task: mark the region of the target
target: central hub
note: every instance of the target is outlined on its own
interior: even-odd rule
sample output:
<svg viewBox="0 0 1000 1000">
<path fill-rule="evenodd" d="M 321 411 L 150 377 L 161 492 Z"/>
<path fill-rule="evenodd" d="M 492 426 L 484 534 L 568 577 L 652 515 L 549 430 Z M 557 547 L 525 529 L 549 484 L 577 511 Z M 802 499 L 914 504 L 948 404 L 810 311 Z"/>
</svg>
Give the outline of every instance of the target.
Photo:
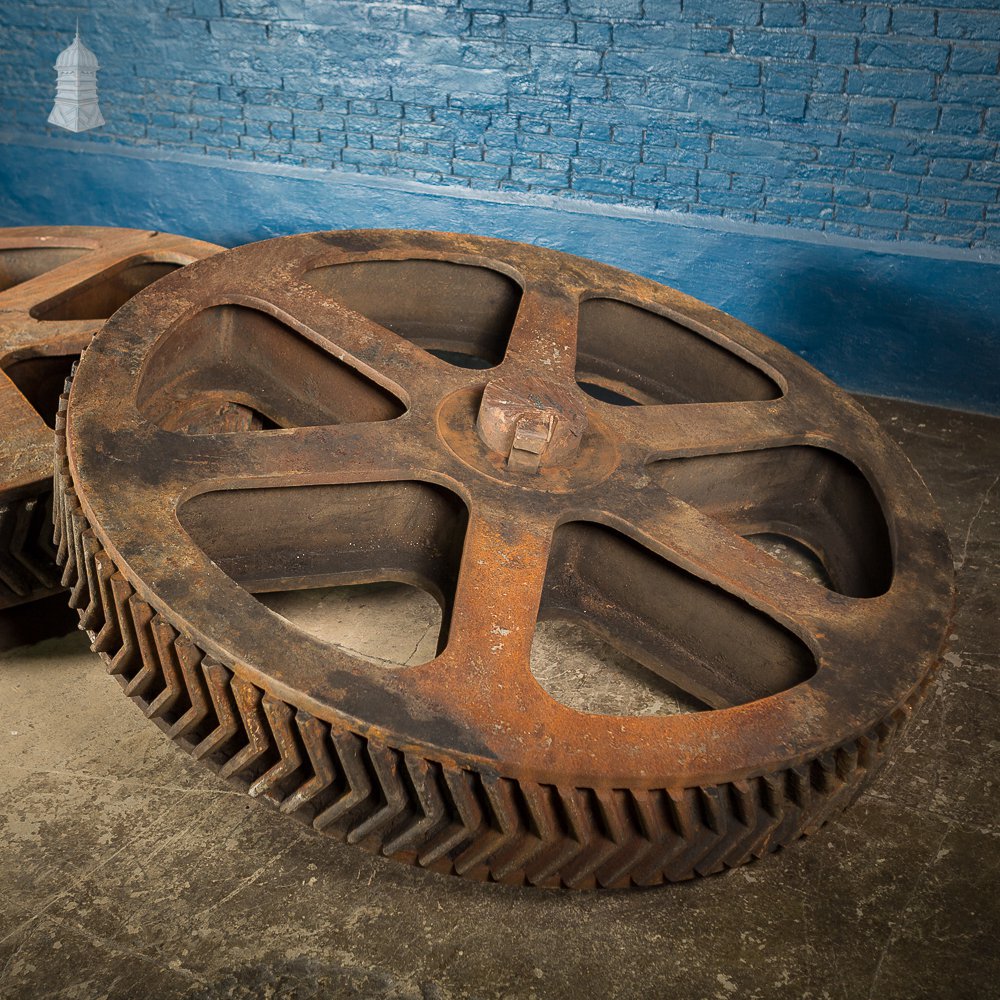
<svg viewBox="0 0 1000 1000">
<path fill-rule="evenodd" d="M 521 472 L 537 472 L 540 468 L 560 464 L 573 457 L 579 449 L 587 423 L 587 418 L 572 389 L 530 375 L 518 377 L 498 377 L 485 386 L 477 418 L 477 431 L 483 442 L 493 451 L 505 456 L 509 470 Z"/>
<path fill-rule="evenodd" d="M 547 493 L 563 493 L 587 487 L 612 475 L 619 461 L 619 451 L 606 426 L 592 410 L 587 414 L 585 430 L 578 436 L 569 434 L 568 407 L 556 414 L 554 407 L 535 404 L 524 407 L 505 422 L 506 432 L 500 434 L 499 411 L 486 404 L 488 385 L 464 387 L 446 396 L 438 410 L 436 420 L 439 435 L 451 453 L 468 467 L 496 482 L 519 489 Z M 484 422 L 491 427 L 496 445 L 486 443 L 482 428 Z M 501 409 L 505 415 L 517 409 L 504 405 Z M 540 448 L 533 452 L 522 444 Z M 549 415 L 560 418 L 549 424 Z M 536 436 L 530 433 L 536 427 L 540 432 Z"/>
</svg>

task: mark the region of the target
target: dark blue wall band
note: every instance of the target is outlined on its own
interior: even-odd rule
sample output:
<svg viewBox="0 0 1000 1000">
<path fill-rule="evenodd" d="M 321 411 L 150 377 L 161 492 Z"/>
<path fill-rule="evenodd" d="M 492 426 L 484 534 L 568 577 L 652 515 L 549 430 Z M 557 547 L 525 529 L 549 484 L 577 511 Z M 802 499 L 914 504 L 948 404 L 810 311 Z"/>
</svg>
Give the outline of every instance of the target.
<svg viewBox="0 0 1000 1000">
<path fill-rule="evenodd" d="M 735 315 L 794 350 L 848 389 L 983 412 L 1000 413 L 1000 261 L 941 250 L 918 253 L 887 252 L 886 246 L 729 224 L 724 228 L 680 224 L 665 215 L 511 196 L 466 192 L 380 179 L 253 164 L 249 170 L 207 159 L 150 159 L 91 146 L 83 150 L 11 144 L 0 146 L 0 225 L 85 224 L 147 227 L 181 233 L 229 245 L 307 230 L 364 227 L 403 227 L 472 232 L 542 244 L 610 263 L 664 282 Z"/>
</svg>

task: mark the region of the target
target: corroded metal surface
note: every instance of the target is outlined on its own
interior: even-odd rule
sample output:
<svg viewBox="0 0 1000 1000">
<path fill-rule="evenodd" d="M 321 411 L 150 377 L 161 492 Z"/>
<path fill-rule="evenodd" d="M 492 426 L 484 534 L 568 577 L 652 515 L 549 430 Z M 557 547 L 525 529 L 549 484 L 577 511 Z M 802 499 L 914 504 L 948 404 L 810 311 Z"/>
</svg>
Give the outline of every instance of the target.
<svg viewBox="0 0 1000 1000">
<path fill-rule="evenodd" d="M 82 361 L 57 427 L 56 535 L 73 606 L 126 693 L 177 742 L 228 777 L 320 830 L 433 870 L 507 882 L 574 887 L 648 885 L 717 871 L 772 851 L 817 828 L 861 791 L 924 692 L 941 653 L 951 607 L 953 569 L 933 501 L 906 459 L 856 403 L 798 358 L 732 318 L 673 290 L 597 263 L 519 244 L 444 234 L 372 231 L 299 235 L 234 250 L 175 273 L 137 296 L 103 329 Z M 258 602 L 255 592 L 393 579 L 425 587 L 444 609 L 438 655 L 426 664 L 388 671 L 308 635 Z M 705 711 L 642 717 L 579 713 L 549 696 L 530 673 L 531 640 L 539 617 L 577 621 L 698 700 Z M 784 545 L 817 569 L 803 574 L 778 556 Z"/>
<path fill-rule="evenodd" d="M 149 231 L 92 227 L 26 227 L 0 230 L 0 551 L 0 611 L 54 592 L 59 586 L 49 537 L 52 435 L 59 394 L 71 365 L 109 315 L 133 294 L 167 272 L 222 248 L 182 237 Z"/>
</svg>

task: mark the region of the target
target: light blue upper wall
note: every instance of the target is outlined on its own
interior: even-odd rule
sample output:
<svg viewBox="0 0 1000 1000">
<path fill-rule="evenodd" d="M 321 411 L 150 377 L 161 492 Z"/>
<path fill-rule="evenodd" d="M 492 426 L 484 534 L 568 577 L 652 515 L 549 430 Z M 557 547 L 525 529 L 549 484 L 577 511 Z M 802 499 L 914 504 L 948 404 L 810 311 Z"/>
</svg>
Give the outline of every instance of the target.
<svg viewBox="0 0 1000 1000">
<path fill-rule="evenodd" d="M 1000 77 L 1000 3 L 996 0 L 921 0 L 892 4 L 831 0 L 412 0 L 406 3 L 330 0 L 6 0 L 0 7 L 0 127 L 21 136 L 43 137 L 53 82 L 52 64 L 82 11 L 81 32 L 103 64 L 99 77 L 106 128 L 79 139 L 150 150 L 180 151 L 240 161 L 283 163 L 491 190 L 530 192 L 822 231 L 877 240 L 927 242 L 959 247 L 1000 247 Z"/>
</svg>

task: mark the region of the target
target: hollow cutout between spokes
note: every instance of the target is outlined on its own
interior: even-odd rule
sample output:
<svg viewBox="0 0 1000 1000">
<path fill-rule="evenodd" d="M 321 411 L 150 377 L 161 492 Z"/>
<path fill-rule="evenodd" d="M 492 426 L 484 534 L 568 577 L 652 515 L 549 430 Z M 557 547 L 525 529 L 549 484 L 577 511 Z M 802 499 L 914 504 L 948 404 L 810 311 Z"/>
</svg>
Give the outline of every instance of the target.
<svg viewBox="0 0 1000 1000">
<path fill-rule="evenodd" d="M 731 594 L 692 575 L 619 532 L 591 521 L 573 521 L 559 527 L 554 535 L 538 619 L 575 621 L 631 659 L 691 697 L 683 710 L 694 710 L 697 701 L 716 708 L 746 703 L 783 691 L 808 679 L 816 670 L 815 658 L 803 642 L 777 622 Z M 563 701 L 556 686 L 549 693 Z"/>
<path fill-rule="evenodd" d="M 22 248 L 0 248 L 0 292 L 46 273 L 91 251 L 84 248 L 46 246 Z"/>
<path fill-rule="evenodd" d="M 441 606 L 429 592 L 418 586 L 395 582 L 383 582 L 256 594 L 259 601 L 301 630 L 322 641 L 332 643 L 351 655 L 388 669 L 418 665 L 433 659 L 437 654 L 443 617 Z"/>
<path fill-rule="evenodd" d="M 183 266 L 180 262 L 160 261 L 140 258 L 110 272 L 97 275 L 31 308 L 31 316 L 37 320 L 52 321 L 107 319 L 138 292 L 159 279 Z"/>
<path fill-rule="evenodd" d="M 811 446 L 791 446 L 761 450 L 655 461 L 648 466 L 650 478 L 667 491 L 705 512 L 783 561 L 795 571 L 850 597 L 874 597 L 887 592 L 893 578 L 893 557 L 886 517 L 867 479 L 852 462 L 830 450 Z M 775 540 L 784 541 L 783 549 L 775 546 Z"/>
<path fill-rule="evenodd" d="M 775 399 L 782 394 L 777 384 L 759 368 L 704 336 L 663 315 L 614 299 L 597 297 L 580 302 L 578 334 L 577 381 L 589 395 L 615 405 L 727 402 Z"/>
<path fill-rule="evenodd" d="M 404 260 L 373 260 L 322 266 L 306 272 L 305 280 L 329 297 L 389 329 L 452 365 L 468 368 L 489 368 L 501 363 L 522 295 L 521 286 L 509 276 L 490 268 L 432 259 Z"/>
<path fill-rule="evenodd" d="M 606 641 L 582 619 L 550 618 L 537 623 L 531 651 L 531 672 L 548 694 L 569 708 L 585 713 L 630 716 L 665 715 L 704 710 L 706 705 Z"/>
<path fill-rule="evenodd" d="M 368 661 L 410 666 L 440 653 L 445 647 L 468 516 L 460 498 L 436 485 L 415 481 L 213 491 L 193 497 L 177 513 L 184 529 L 222 571 L 302 631 L 350 651 L 359 645 L 358 630 L 366 625 L 395 632 L 381 653 L 368 635 L 357 654 Z M 357 588 L 373 584 L 404 584 L 430 595 L 440 610 L 431 615 L 425 602 L 399 588 L 384 588 L 377 601 Z M 336 595 L 320 594 L 298 601 L 287 593 L 318 588 L 348 588 L 355 592 Z M 394 650 L 409 645 L 410 652 L 400 663 Z M 326 599 L 326 612 L 309 605 Z M 437 635 L 436 644 L 427 640 L 431 631 Z"/>
<path fill-rule="evenodd" d="M 48 426 L 54 429 L 59 398 L 78 355 L 43 355 L 15 360 L 4 365 L 4 372 Z"/>
<path fill-rule="evenodd" d="M 204 433 L 389 420 L 406 411 L 399 399 L 354 368 L 338 360 L 292 328 L 263 311 L 225 303 L 207 308 L 174 328 L 158 342 L 146 362 L 139 385 L 137 401 L 141 413 L 165 430 Z"/>
</svg>

